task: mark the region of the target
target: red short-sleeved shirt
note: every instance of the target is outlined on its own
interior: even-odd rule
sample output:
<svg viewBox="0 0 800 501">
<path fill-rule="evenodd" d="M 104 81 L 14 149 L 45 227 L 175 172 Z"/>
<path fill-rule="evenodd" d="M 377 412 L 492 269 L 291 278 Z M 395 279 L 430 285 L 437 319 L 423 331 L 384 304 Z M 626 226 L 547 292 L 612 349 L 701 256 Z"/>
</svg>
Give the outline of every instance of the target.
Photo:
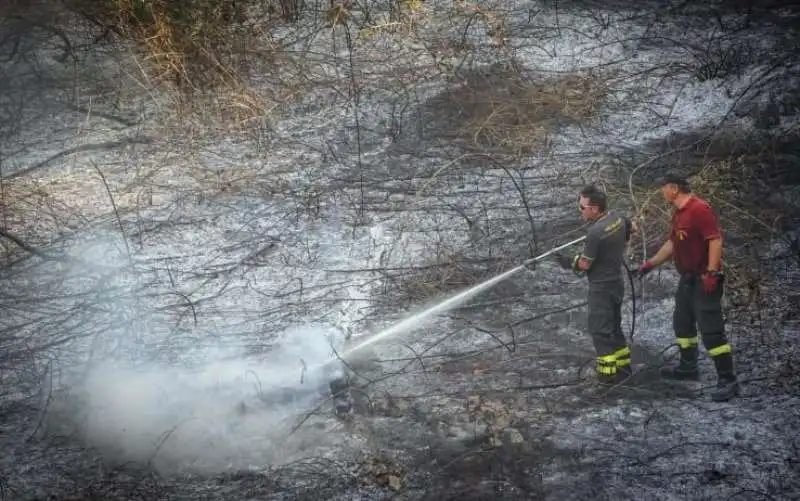
<svg viewBox="0 0 800 501">
<path fill-rule="evenodd" d="M 682 208 L 676 210 L 673 214 L 669 238 L 673 243 L 674 252 L 673 257 L 677 271 L 681 274 L 701 275 L 707 271 L 709 258 L 708 249 L 708 241 L 722 236 L 717 216 L 707 202 L 693 195 Z"/>
</svg>

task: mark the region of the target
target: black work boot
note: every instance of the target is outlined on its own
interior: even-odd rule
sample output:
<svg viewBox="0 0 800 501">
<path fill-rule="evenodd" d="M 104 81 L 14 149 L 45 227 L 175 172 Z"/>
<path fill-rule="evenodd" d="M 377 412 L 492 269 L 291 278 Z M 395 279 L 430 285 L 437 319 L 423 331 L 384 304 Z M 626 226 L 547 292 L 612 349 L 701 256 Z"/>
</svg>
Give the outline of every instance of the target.
<svg viewBox="0 0 800 501">
<path fill-rule="evenodd" d="M 625 366 L 619 367 L 616 376 L 615 376 L 619 384 L 630 384 L 632 380 L 633 375 L 633 371 L 631 365 L 627 365 Z"/>
<path fill-rule="evenodd" d="M 712 401 L 717 402 L 725 402 L 735 397 L 740 395 L 740 386 L 735 377 L 732 379 L 726 379 L 722 378 L 718 379 L 717 388 L 712 392 L 711 397 Z"/>
<path fill-rule="evenodd" d="M 667 366 L 661 368 L 659 372 L 662 378 L 673 380 L 699 380 L 699 373 L 697 361 L 698 359 L 698 348 L 696 346 L 680 350 L 680 359 L 678 363 Z"/>
<path fill-rule="evenodd" d="M 619 378 L 618 374 L 610 375 L 597 373 L 596 378 L 597 376 L 597 384 L 602 387 L 605 386 L 616 386 L 619 382 Z"/>
<path fill-rule="evenodd" d="M 616 374 L 610 375 L 597 373 L 597 382 L 602 386 L 608 386 L 627 385 L 631 383 L 632 377 L 632 368 L 629 366 L 618 367 Z"/>
<path fill-rule="evenodd" d="M 732 353 L 725 353 L 712 358 L 716 367 L 718 378 L 717 389 L 711 393 L 711 399 L 716 402 L 724 402 L 739 395 L 740 393 L 740 387 L 734 369 Z"/>
</svg>

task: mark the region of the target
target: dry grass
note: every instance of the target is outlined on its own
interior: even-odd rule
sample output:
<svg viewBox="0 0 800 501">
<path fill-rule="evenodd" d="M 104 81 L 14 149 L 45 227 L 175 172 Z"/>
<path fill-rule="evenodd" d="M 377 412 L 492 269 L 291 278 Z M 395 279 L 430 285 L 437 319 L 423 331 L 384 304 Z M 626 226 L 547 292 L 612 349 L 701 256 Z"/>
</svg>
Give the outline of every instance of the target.
<svg viewBox="0 0 800 501">
<path fill-rule="evenodd" d="M 243 83 L 230 81 L 224 88 L 220 86 L 212 95 L 196 95 L 189 99 L 181 99 L 180 96 L 170 95 L 171 100 L 167 106 L 171 113 L 166 113 L 161 125 L 168 129 L 181 130 L 184 138 L 203 135 L 211 131 L 227 135 L 236 135 L 243 134 L 250 137 L 263 131 L 263 126 L 272 120 L 280 106 L 292 102 L 298 91 L 290 88 L 278 89 L 254 89 Z"/>
<path fill-rule="evenodd" d="M 220 110 L 223 116 L 223 122 L 231 122 L 247 127 L 250 122 L 271 116 L 272 112 L 281 104 L 275 96 L 265 96 L 253 90 L 242 87 L 239 91 L 232 92 L 221 95 L 221 103 Z"/>
<path fill-rule="evenodd" d="M 428 105 L 435 121 L 443 121 L 442 133 L 450 139 L 463 140 L 472 149 L 487 153 L 495 152 L 521 156 L 530 154 L 547 146 L 550 135 L 562 126 L 587 123 L 593 119 L 605 102 L 608 91 L 601 77 L 591 74 L 574 74 L 552 78 L 527 78 L 515 72 L 494 66 L 467 75 L 461 84 L 433 100 Z"/>
<path fill-rule="evenodd" d="M 263 60 L 269 54 L 260 52 L 254 57 L 252 53 L 263 30 L 248 22 L 249 9 L 255 9 L 261 12 L 265 9 L 276 18 L 291 16 L 285 8 L 289 3 L 249 0 L 234 2 L 218 2 L 211 0 L 198 0 L 190 3 L 177 0 L 158 0 L 143 2 L 136 0 L 68 0 L 67 6 L 97 24 L 114 26 L 116 34 L 136 44 L 141 70 L 148 82 L 153 85 L 167 84 L 176 86 L 185 94 L 193 94 L 227 86 L 239 76 L 255 58 Z"/>
</svg>

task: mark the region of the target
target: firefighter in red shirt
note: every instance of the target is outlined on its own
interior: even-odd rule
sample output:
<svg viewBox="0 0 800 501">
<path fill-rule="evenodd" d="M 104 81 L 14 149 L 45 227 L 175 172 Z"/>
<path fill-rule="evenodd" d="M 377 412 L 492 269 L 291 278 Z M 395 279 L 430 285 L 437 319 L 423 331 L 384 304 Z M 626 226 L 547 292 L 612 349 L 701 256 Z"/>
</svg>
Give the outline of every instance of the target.
<svg viewBox="0 0 800 501">
<path fill-rule="evenodd" d="M 669 237 L 657 253 L 638 268 L 637 275 L 643 276 L 672 257 L 680 278 L 675 297 L 673 325 L 680 351 L 679 364 L 662 368 L 661 374 L 665 379 L 699 380 L 697 326 L 702 336 L 702 341 L 715 366 L 718 378 L 717 388 L 712 394 L 713 401 L 726 401 L 738 395 L 740 390 L 735 371 L 732 350 L 726 336 L 721 303 L 724 277 L 721 272 L 723 240 L 717 216 L 707 202 L 692 194 L 689 183 L 684 177 L 671 173 L 662 180 L 662 189 L 665 200 L 674 207 Z"/>
</svg>

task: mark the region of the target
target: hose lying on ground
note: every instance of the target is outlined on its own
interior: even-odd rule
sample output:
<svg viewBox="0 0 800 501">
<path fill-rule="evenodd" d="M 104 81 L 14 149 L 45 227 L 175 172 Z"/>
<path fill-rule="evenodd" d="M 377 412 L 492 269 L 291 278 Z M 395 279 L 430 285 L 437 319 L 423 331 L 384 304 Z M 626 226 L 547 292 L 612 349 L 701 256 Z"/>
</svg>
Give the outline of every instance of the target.
<svg viewBox="0 0 800 501">
<path fill-rule="evenodd" d="M 631 301 L 632 307 L 631 320 L 631 324 L 629 336 L 629 340 L 630 344 L 633 344 L 633 339 L 635 331 L 636 319 L 636 296 L 634 284 L 634 272 L 630 268 L 627 263 L 623 259 L 623 267 L 625 268 L 629 281 L 631 293 Z"/>
</svg>

